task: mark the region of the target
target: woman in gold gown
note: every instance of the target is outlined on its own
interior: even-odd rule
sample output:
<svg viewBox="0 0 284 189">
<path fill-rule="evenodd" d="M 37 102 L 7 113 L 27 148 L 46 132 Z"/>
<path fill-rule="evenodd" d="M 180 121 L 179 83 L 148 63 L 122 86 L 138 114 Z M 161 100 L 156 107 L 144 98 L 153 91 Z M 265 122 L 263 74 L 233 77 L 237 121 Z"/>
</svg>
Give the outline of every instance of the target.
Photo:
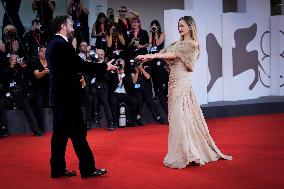
<svg viewBox="0 0 284 189">
<path fill-rule="evenodd" d="M 224 159 L 231 160 L 233 157 L 222 154 L 216 145 L 210 134 L 202 112 L 192 88 L 191 81 L 192 72 L 194 71 L 194 65 L 200 53 L 195 20 L 190 16 L 184 16 L 179 19 L 178 28 L 181 38 L 180 40 L 172 44 L 167 48 L 156 54 L 138 55 L 137 60 L 146 61 L 157 58 L 166 60 L 170 67 L 170 71 L 168 95 L 168 105 L 169 113 L 168 117 L 169 121 L 168 152 L 164 160 L 164 164 L 168 167 L 181 169 L 192 163 L 203 165 L 209 162 L 216 161 L 221 158 Z"/>
</svg>

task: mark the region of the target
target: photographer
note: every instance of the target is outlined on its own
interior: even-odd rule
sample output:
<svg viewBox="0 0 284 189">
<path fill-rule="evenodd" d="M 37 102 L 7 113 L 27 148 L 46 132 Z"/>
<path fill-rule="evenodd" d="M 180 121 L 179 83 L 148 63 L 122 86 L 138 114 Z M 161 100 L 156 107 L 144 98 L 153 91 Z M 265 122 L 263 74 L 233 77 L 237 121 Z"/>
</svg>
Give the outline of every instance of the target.
<svg viewBox="0 0 284 189">
<path fill-rule="evenodd" d="M 28 69 L 26 64 L 20 59 L 16 53 L 11 53 L 10 56 L 9 61 L 10 65 L 9 66 L 4 68 L 3 75 L 3 86 L 6 93 L 10 94 L 9 97 L 12 101 L 13 100 L 18 107 L 23 110 L 27 119 L 31 130 L 34 134 L 36 136 L 41 136 L 42 134 L 39 129 L 38 126 L 36 119 L 31 107 L 28 97 L 30 90 L 29 86 L 30 70 Z"/>
<path fill-rule="evenodd" d="M 49 70 L 47 66 L 47 62 L 45 57 L 46 47 L 47 46 L 41 46 L 40 48 L 39 46 L 38 59 L 34 62 L 33 69 L 33 73 L 36 79 L 35 79 L 34 83 L 35 103 L 35 114 L 39 125 L 39 129 L 42 131 L 46 130 L 45 129 L 44 118 L 44 113 L 43 111 L 44 105 L 48 105 L 49 93 Z"/>
<path fill-rule="evenodd" d="M 91 91 L 95 91 L 97 99 L 97 104 L 94 104 L 96 110 L 94 110 L 98 113 L 100 104 L 102 105 L 104 109 L 105 115 L 107 122 L 108 129 L 109 131 L 113 131 L 115 128 L 115 126 L 113 122 L 113 117 L 111 112 L 111 108 L 108 99 L 108 81 L 107 72 L 102 70 L 102 71 L 96 73 L 94 78 L 92 78 L 91 85 Z M 114 61 L 114 59 L 111 60 L 107 62 L 105 57 L 105 53 L 103 49 L 96 49 L 97 61 L 98 64 L 104 64 L 113 63 Z"/>
<path fill-rule="evenodd" d="M 114 9 L 112 8 L 108 8 L 107 11 L 107 18 L 108 22 L 113 22 L 114 20 Z"/>
<path fill-rule="evenodd" d="M 148 54 L 147 48 L 149 44 L 149 40 L 148 33 L 146 30 L 141 29 L 141 23 L 139 18 L 135 18 L 131 20 L 132 31 L 130 32 L 129 39 L 131 40 L 129 44 L 128 45 L 130 52 L 130 56 L 131 58 L 135 58 L 138 55 Z"/>
<path fill-rule="evenodd" d="M 119 68 L 114 72 L 110 72 L 109 89 L 109 95 L 113 116 L 114 125 L 117 126 L 118 124 L 119 107 L 119 102 L 125 102 L 129 110 L 129 118 L 128 125 L 134 125 L 136 118 L 139 125 L 144 125 L 141 121 L 141 116 L 137 114 L 137 99 L 131 95 L 133 95 L 133 84 L 131 78 L 132 77 L 124 72 L 125 63 L 124 59 L 119 59 L 117 60 L 117 64 L 115 65 Z"/>
<path fill-rule="evenodd" d="M 7 54 L 7 57 L 9 57 L 9 54 L 12 52 L 18 52 L 19 50 L 19 43 L 17 39 L 17 32 L 16 28 L 12 25 L 8 25 L 4 28 L 3 33 L 4 33 L 3 40 L 3 41 L 5 45 L 5 50 Z"/>
<path fill-rule="evenodd" d="M 107 29 L 108 22 L 107 21 L 106 15 L 103 13 L 99 13 L 96 21 L 93 25 L 91 37 L 94 38 L 96 38 L 96 42 L 95 47 L 99 49 L 104 49 L 102 50 L 106 51 L 106 40 L 105 33 Z"/>
<path fill-rule="evenodd" d="M 109 24 L 108 29 L 106 33 L 107 49 L 108 47 L 107 53 L 108 55 L 112 55 L 114 52 L 115 51 L 121 51 L 125 49 L 125 40 L 120 27 L 117 23 L 113 22 Z"/>
<path fill-rule="evenodd" d="M 84 61 L 88 61 L 90 58 L 90 53 L 88 45 L 86 41 L 82 41 L 80 44 L 79 49 L 79 54 L 78 54 Z"/>
<path fill-rule="evenodd" d="M 157 108 L 154 103 L 153 98 L 152 88 L 151 79 L 151 72 L 149 66 L 145 66 L 145 65 L 139 62 L 135 62 L 134 65 L 133 73 L 131 74 L 133 83 L 134 85 L 134 94 L 138 101 L 138 114 L 142 115 L 143 102 L 147 102 L 146 103 L 150 109 L 155 119 L 161 123 L 162 124 L 166 122 L 163 120 L 158 112 Z"/>
<path fill-rule="evenodd" d="M 157 20 L 153 20 L 150 25 L 150 33 L 149 38 L 150 48 L 150 52 L 156 53 L 158 51 L 162 50 L 164 48 L 164 44 L 165 36 L 164 32 L 161 31 L 161 27 L 159 22 Z"/>
<path fill-rule="evenodd" d="M 18 34 L 17 36 L 22 40 L 23 39 L 23 35 L 25 31 L 24 27 L 18 14 L 19 12 L 20 7 L 21 3 L 21 0 L 1 0 L 6 9 L 5 12 L 3 19 L 2 36 L 2 40 L 5 41 L 4 38 L 4 28 L 8 25 L 12 25 L 15 27 Z"/>
<path fill-rule="evenodd" d="M 153 86 L 155 93 L 155 97 L 158 97 L 160 103 L 165 111 L 168 112 L 167 98 L 168 90 L 168 86 L 169 76 L 168 67 L 165 61 L 164 61 L 160 59 L 153 59 L 155 60 L 151 60 L 150 65 L 149 63 L 151 69 Z M 157 20 L 153 20 L 150 25 L 150 33 L 149 37 L 150 47 L 149 53 L 157 53 L 164 48 L 164 44 L 165 36 L 164 32 L 161 31 L 161 28 L 160 24 Z"/>
<path fill-rule="evenodd" d="M 33 0 L 32 3 L 32 10 L 35 11 L 36 11 L 37 15 L 38 16 L 36 16 L 39 21 L 39 23 L 43 26 L 43 30 L 48 30 L 50 26 L 50 23 L 53 18 L 53 13 L 55 9 L 56 4 L 55 1 L 51 0 Z"/>
<path fill-rule="evenodd" d="M 121 6 L 117 12 L 118 12 L 118 14 L 114 21 L 114 22 L 118 23 L 121 28 L 124 38 L 127 42 L 130 40 L 128 40 L 130 33 L 131 29 L 132 30 L 130 21 L 134 18 L 137 18 L 141 15 L 138 12 L 130 9 L 125 6 Z M 127 15 L 127 13 L 130 13 L 130 15 Z"/>
<path fill-rule="evenodd" d="M 41 25 L 39 20 L 38 19 L 34 19 L 33 21 L 32 19 L 32 26 L 31 30 L 24 35 L 25 41 L 26 41 L 27 51 L 29 55 L 31 60 L 35 60 L 38 56 L 38 54 L 40 46 L 48 44 L 47 43 L 47 36 L 48 38 L 46 31 L 42 30 L 42 25 Z"/>
<path fill-rule="evenodd" d="M 68 0 L 67 5 L 67 13 L 72 16 L 72 19 L 74 23 L 73 25 L 75 34 L 74 34 L 78 42 L 83 40 L 87 42 L 89 45 L 89 33 L 88 18 L 89 10 L 85 7 L 84 3 L 80 0 Z"/>
</svg>

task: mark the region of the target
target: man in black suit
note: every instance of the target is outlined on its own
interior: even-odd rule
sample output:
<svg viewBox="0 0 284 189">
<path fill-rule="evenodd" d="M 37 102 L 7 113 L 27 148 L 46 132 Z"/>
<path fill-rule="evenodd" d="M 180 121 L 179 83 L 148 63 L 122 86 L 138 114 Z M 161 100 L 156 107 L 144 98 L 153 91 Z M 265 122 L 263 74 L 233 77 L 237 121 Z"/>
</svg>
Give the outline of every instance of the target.
<svg viewBox="0 0 284 189">
<path fill-rule="evenodd" d="M 106 169 L 97 169 L 95 165 L 94 157 L 86 139 L 87 134 L 82 115 L 80 98 L 82 90 L 80 82 L 81 77 L 80 73 L 89 71 L 94 72 L 104 70 L 109 70 L 117 68 L 110 64 L 101 64 L 83 63 L 81 58 L 77 54 L 72 44 L 68 42 L 68 37 L 71 37 L 73 30 L 72 23 L 66 14 L 54 18 L 51 23 L 51 28 L 55 34 L 54 38 L 50 42 L 47 49 L 46 54 L 48 65 L 50 72 L 50 101 L 53 107 L 53 134 L 51 140 L 51 157 L 50 161 L 51 167 L 51 177 L 55 178 L 67 176 L 76 176 L 76 171 L 69 171 L 66 169 L 65 154 L 68 138 L 70 138 L 73 144 L 73 147 L 79 160 L 79 166 L 81 177 L 85 178 L 102 175 L 107 173 Z"/>
</svg>

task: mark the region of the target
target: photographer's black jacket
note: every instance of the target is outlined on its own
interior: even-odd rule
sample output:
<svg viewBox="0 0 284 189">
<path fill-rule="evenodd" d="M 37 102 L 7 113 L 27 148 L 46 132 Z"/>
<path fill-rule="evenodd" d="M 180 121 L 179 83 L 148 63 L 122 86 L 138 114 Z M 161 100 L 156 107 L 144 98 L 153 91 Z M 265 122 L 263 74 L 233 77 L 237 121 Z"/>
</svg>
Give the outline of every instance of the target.
<svg viewBox="0 0 284 189">
<path fill-rule="evenodd" d="M 9 66 L 8 66 L 4 68 L 2 76 L 3 76 L 3 87 L 6 93 L 7 92 L 11 92 L 13 96 L 24 96 L 30 93 L 31 93 L 31 82 L 32 74 L 31 70 L 27 67 L 22 67 L 18 64 L 14 64 L 16 65 L 12 68 Z M 14 82 L 14 86 L 9 85 Z"/>
<path fill-rule="evenodd" d="M 61 106 L 69 107 L 72 106 L 80 106 L 81 104 L 80 98 L 82 93 L 81 85 L 80 81 L 81 75 L 80 73 L 93 73 L 105 71 L 107 68 L 107 64 L 92 64 L 84 63 L 82 59 L 78 55 L 73 47 L 71 43 L 69 43 L 62 37 L 56 34 L 53 39 L 49 44 L 46 53 L 46 58 L 48 63 L 48 67 L 50 71 L 50 100 L 52 105 L 60 107 Z"/>
</svg>

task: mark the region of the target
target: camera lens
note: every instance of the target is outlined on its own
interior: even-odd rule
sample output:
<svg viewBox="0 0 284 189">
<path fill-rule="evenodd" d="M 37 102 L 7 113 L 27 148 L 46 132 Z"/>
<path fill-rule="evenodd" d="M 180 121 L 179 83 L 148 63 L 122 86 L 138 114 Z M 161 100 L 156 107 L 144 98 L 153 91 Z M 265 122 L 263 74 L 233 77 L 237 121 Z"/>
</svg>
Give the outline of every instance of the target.
<svg viewBox="0 0 284 189">
<path fill-rule="evenodd" d="M 152 26 L 151 29 L 153 32 L 157 31 L 157 27 L 156 26 Z"/>
<path fill-rule="evenodd" d="M 118 33 L 118 28 L 114 27 L 116 28 L 113 28 L 113 33 Z"/>
</svg>

